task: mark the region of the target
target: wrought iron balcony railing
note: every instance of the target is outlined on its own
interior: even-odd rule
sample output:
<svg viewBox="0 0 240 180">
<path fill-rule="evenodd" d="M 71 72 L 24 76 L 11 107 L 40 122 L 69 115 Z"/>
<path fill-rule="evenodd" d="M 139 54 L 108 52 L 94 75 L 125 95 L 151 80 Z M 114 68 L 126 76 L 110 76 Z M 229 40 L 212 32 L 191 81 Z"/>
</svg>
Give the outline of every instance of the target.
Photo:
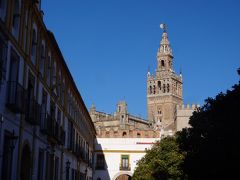
<svg viewBox="0 0 240 180">
<path fill-rule="evenodd" d="M 41 113 L 40 127 L 40 131 L 45 134 L 50 134 L 52 130 L 51 117 L 48 113 L 42 112 L 44 113 Z"/>
<path fill-rule="evenodd" d="M 25 112 L 26 116 L 25 120 L 31 124 L 34 125 L 39 125 L 40 123 L 41 115 L 40 110 L 41 112 L 41 107 L 34 98 L 29 98 L 31 99 L 27 99 L 26 106 L 26 110 Z"/>
<path fill-rule="evenodd" d="M 130 171 L 131 169 L 131 167 L 129 163 L 128 166 L 123 166 L 121 163 L 120 166 L 119 170 L 124 171 Z"/>
<path fill-rule="evenodd" d="M 19 113 L 23 114 L 25 111 L 25 100 L 24 96 L 25 94 L 25 90 L 18 82 L 14 81 L 8 81 L 7 84 L 7 94 L 6 105 L 11 111 L 15 113 Z"/>
<path fill-rule="evenodd" d="M 47 113 L 43 113 L 41 114 L 40 127 L 40 131 L 45 134 L 49 136 L 48 137 L 52 138 L 54 141 L 62 145 L 65 145 L 65 140 L 66 134 L 62 126 L 61 127 L 57 121 Z"/>
</svg>

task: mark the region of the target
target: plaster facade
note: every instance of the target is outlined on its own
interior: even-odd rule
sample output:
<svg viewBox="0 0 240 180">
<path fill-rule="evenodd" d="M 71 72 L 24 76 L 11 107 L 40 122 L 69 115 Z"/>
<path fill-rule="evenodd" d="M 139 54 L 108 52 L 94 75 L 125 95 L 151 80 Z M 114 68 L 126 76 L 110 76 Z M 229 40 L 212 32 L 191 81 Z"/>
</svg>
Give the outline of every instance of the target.
<svg viewBox="0 0 240 180">
<path fill-rule="evenodd" d="M 40 1 L 18 0 L 1 0 L 0 3 L 0 179 L 7 180 L 17 179 L 32 180 L 54 180 L 85 179 L 92 179 L 93 173 L 92 167 L 94 148 L 94 143 L 96 132 L 92 121 L 88 111 L 76 86 L 59 48 L 53 33 L 48 30 L 43 21 L 43 13 L 40 7 Z"/>
</svg>

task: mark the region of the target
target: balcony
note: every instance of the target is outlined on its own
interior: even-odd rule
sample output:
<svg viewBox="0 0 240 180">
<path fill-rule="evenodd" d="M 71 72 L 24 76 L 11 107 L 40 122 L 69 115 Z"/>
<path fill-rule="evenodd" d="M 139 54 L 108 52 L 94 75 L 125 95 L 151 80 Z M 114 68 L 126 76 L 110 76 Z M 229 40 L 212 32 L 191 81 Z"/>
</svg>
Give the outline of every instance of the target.
<svg viewBox="0 0 240 180">
<path fill-rule="evenodd" d="M 19 113 L 23 114 L 25 111 L 25 103 L 24 98 L 25 90 L 18 82 L 12 81 L 8 81 L 7 84 L 7 94 L 6 107 L 11 110 L 11 111 L 15 113 Z"/>
<path fill-rule="evenodd" d="M 65 143 L 65 132 L 63 128 L 58 122 L 54 121 L 54 125 L 55 123 L 54 128 L 55 128 L 54 135 L 55 140 L 60 144 L 64 145 Z"/>
<path fill-rule="evenodd" d="M 119 170 L 124 171 L 131 171 L 131 168 L 130 164 L 127 166 L 123 166 L 121 163 L 120 166 Z"/>
<path fill-rule="evenodd" d="M 57 121 L 47 113 L 43 113 L 41 114 L 40 127 L 40 131 L 44 134 L 48 135 L 49 138 L 55 142 L 60 143 L 58 144 L 64 145 L 65 143 L 65 132 L 62 126 L 61 127 Z"/>
<path fill-rule="evenodd" d="M 25 120 L 31 124 L 34 125 L 39 125 L 40 123 L 41 116 L 40 111 L 41 107 L 37 102 L 36 100 L 32 98 L 32 99 L 27 100 L 26 107 L 26 113 L 25 111 L 26 116 Z"/>
<path fill-rule="evenodd" d="M 40 131 L 45 134 L 49 134 L 48 135 L 52 132 L 52 129 L 51 118 L 49 114 L 44 112 L 45 113 L 41 113 L 40 126 Z"/>
</svg>

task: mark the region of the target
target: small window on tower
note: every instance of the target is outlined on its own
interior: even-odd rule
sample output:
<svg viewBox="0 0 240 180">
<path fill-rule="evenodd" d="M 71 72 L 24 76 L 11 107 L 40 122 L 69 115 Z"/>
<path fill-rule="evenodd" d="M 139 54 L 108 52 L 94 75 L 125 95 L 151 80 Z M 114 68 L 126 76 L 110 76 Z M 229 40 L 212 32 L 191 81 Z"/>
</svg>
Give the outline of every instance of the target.
<svg viewBox="0 0 240 180">
<path fill-rule="evenodd" d="M 157 93 L 156 92 L 156 88 L 154 84 L 153 89 L 153 94 Z"/>
<path fill-rule="evenodd" d="M 163 85 L 163 92 L 164 94 L 166 92 L 166 88 L 164 83 Z"/>
<path fill-rule="evenodd" d="M 165 60 L 161 60 L 161 66 L 164 67 L 165 66 L 164 61 Z"/>
<path fill-rule="evenodd" d="M 127 136 L 127 133 L 125 132 L 123 132 L 122 136 L 125 137 Z"/>
<path fill-rule="evenodd" d="M 158 81 L 158 87 L 160 91 L 161 89 L 161 81 Z"/>
<path fill-rule="evenodd" d="M 152 94 L 152 86 L 150 86 L 149 89 L 149 94 Z"/>
<path fill-rule="evenodd" d="M 171 91 L 170 90 L 170 87 L 168 83 L 167 85 L 167 92 Z"/>
</svg>

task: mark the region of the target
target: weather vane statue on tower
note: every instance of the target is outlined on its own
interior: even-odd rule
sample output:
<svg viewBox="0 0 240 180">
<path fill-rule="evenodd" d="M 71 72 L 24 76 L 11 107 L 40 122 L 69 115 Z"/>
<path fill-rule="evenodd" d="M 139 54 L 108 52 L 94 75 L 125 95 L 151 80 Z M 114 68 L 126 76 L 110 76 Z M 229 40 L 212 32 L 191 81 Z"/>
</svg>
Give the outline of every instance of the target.
<svg viewBox="0 0 240 180">
<path fill-rule="evenodd" d="M 163 23 L 161 23 L 160 26 L 161 30 L 162 28 L 165 33 L 167 29 L 167 25 Z"/>
</svg>

